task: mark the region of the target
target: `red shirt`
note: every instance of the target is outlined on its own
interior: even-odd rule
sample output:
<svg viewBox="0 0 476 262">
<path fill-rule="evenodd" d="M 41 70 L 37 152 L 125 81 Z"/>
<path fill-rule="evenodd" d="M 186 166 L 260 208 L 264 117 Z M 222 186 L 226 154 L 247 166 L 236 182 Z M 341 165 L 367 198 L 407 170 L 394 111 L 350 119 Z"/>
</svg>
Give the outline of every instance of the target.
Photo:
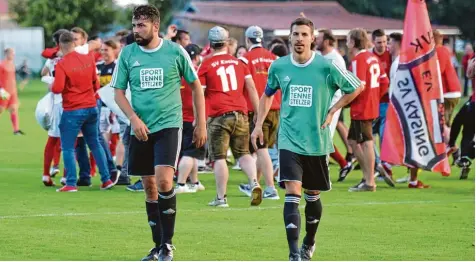
<svg viewBox="0 0 476 262">
<path fill-rule="evenodd" d="M 470 60 L 474 57 L 474 52 L 469 54 L 466 53 L 462 58 L 462 65 L 464 74 L 465 74 L 468 67 L 468 64 Z"/>
<path fill-rule="evenodd" d="M 183 122 L 192 122 L 194 121 L 193 102 L 192 90 L 189 85 L 185 80 L 183 77 L 181 83 L 182 83 L 180 91 L 181 93 L 182 104 Z M 194 66 L 195 70 L 198 68 Z"/>
<path fill-rule="evenodd" d="M 389 51 L 390 50 L 385 50 L 381 55 L 377 54 L 377 53 L 374 47 L 372 50 L 372 51 L 374 55 L 378 58 L 380 64 L 387 76 L 388 78 L 390 75 L 390 70 L 392 62 L 392 57 Z M 380 101 L 382 103 L 388 103 L 389 101 L 389 99 L 388 92 L 384 94 Z"/>
<path fill-rule="evenodd" d="M 242 57 L 239 59 L 246 64 L 251 74 L 254 81 L 258 96 L 261 97 L 266 87 L 268 76 L 268 71 L 270 67 L 272 62 L 277 59 L 276 55 L 262 47 L 254 47 Z M 281 92 L 277 92 L 274 96 L 273 102 L 270 110 L 279 110 L 281 102 Z M 253 107 L 251 102 L 245 89 L 245 97 L 247 102 L 248 110 L 253 112 Z"/>
<path fill-rule="evenodd" d="M 41 55 L 45 58 L 48 59 L 52 59 L 56 57 L 58 52 L 59 52 L 59 48 L 57 45 L 56 47 L 50 48 L 46 48 L 46 49 L 42 51 Z"/>
<path fill-rule="evenodd" d="M 100 88 L 100 84 L 96 72 L 94 57 L 90 55 L 83 55 L 76 52 L 71 52 L 63 57 L 57 64 L 55 68 L 55 80 L 51 91 L 56 94 L 62 94 L 63 100 L 63 107 L 65 111 L 95 107 L 96 103 L 95 92 Z"/>
<path fill-rule="evenodd" d="M 376 119 L 379 115 L 379 101 L 384 92 L 386 92 L 385 85 L 388 90 L 388 78 L 383 70 L 382 71 L 378 60 L 372 53 L 366 50 L 362 50 L 353 57 L 351 65 L 352 72 L 361 80 L 364 85 L 363 91 L 351 102 L 351 120 L 371 120 Z M 383 90 L 381 92 L 381 86 Z"/>
<path fill-rule="evenodd" d="M 440 69 L 442 84 L 444 96 L 446 98 L 457 98 L 461 97 L 461 87 L 459 79 L 455 70 L 451 62 L 451 55 L 447 48 L 443 46 L 437 46 L 436 49 Z"/>
<path fill-rule="evenodd" d="M 12 96 L 17 94 L 16 81 L 16 69 L 14 63 L 11 61 L 4 60 L 0 62 L 0 88 L 3 88 Z"/>
<path fill-rule="evenodd" d="M 205 90 L 205 94 L 208 112 L 208 116 L 215 117 L 233 111 L 240 111 L 247 114 L 247 106 L 244 92 L 245 78 L 251 78 L 252 77 L 246 65 L 233 56 L 225 53 L 217 53 L 203 62 L 199 69 L 198 74 L 201 83 Z"/>
</svg>

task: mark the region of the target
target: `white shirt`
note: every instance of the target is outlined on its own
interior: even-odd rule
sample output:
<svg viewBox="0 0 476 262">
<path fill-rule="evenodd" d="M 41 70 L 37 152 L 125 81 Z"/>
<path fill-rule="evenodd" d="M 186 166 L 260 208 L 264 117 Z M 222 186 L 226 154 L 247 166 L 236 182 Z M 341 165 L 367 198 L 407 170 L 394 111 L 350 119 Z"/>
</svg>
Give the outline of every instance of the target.
<svg viewBox="0 0 476 262">
<path fill-rule="evenodd" d="M 390 84 L 388 92 L 390 98 L 392 95 L 393 86 L 396 84 L 396 74 L 398 69 L 399 61 L 399 56 L 397 56 L 394 60 L 391 65 L 390 72 Z"/>
<path fill-rule="evenodd" d="M 75 51 L 81 54 L 88 54 L 89 52 L 89 44 L 87 43 L 81 46 L 77 46 L 75 47 Z"/>
</svg>

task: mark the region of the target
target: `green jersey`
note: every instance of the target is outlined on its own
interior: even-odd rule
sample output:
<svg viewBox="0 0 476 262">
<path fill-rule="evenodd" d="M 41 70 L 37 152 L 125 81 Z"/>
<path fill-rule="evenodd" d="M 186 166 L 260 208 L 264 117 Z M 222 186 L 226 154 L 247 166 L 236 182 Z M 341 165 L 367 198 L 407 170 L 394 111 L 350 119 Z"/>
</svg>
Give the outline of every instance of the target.
<svg viewBox="0 0 476 262">
<path fill-rule="evenodd" d="M 166 128 L 181 128 L 183 123 L 182 118 L 182 102 L 180 93 L 181 81 L 182 77 L 189 83 L 198 79 L 190 58 L 186 51 L 180 46 L 168 40 L 162 39 L 160 45 L 156 48 L 152 50 L 145 49 L 135 43 L 124 47 L 119 56 L 111 82 L 112 87 L 125 90 L 129 87 L 131 92 L 131 101 L 132 107 L 137 115 L 145 124 L 152 134 Z"/>
<path fill-rule="evenodd" d="M 278 137 L 278 145 L 280 149 L 285 149 L 301 155 L 317 156 L 326 155 L 334 151 L 332 140 L 329 127 L 321 129 L 322 125 L 325 121 L 334 93 L 339 89 L 347 94 L 355 91 L 360 85 L 360 80 L 349 72 L 337 66 L 322 56 L 317 55 L 313 52 L 310 60 L 304 64 L 297 63 L 290 55 L 280 58 L 271 64 L 268 74 L 268 81 L 266 89 L 266 95 L 271 96 L 277 89 L 281 89 L 282 97 L 280 116 L 280 125 Z"/>
</svg>

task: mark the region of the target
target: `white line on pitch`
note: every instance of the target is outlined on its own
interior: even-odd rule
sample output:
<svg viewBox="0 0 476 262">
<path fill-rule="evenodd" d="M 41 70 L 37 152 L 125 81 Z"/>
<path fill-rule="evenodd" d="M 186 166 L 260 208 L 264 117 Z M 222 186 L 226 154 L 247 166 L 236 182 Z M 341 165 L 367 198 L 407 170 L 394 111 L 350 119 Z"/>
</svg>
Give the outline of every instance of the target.
<svg viewBox="0 0 476 262">
<path fill-rule="evenodd" d="M 459 199 L 461 200 L 447 201 L 403 201 L 381 202 L 366 202 L 344 203 L 335 203 L 325 204 L 324 202 L 324 207 L 332 207 L 355 206 L 387 205 L 395 205 L 418 204 L 426 205 L 437 204 L 446 204 L 455 203 L 470 202 L 474 202 L 474 199 Z M 42 214 L 20 215 L 10 215 L 0 216 L 0 219 L 15 219 L 26 218 L 49 217 L 57 217 L 80 216 L 108 215 L 116 215 L 139 214 L 145 214 L 145 211 L 125 211 L 123 212 L 111 212 L 89 213 L 62 213 Z M 238 211 L 261 211 L 265 210 L 280 209 L 284 207 L 281 204 L 280 206 L 258 207 L 230 208 L 212 208 L 214 207 L 192 210 L 194 209 L 179 209 L 178 212 L 215 212 Z M 304 204 L 299 207 L 304 209 Z"/>
</svg>

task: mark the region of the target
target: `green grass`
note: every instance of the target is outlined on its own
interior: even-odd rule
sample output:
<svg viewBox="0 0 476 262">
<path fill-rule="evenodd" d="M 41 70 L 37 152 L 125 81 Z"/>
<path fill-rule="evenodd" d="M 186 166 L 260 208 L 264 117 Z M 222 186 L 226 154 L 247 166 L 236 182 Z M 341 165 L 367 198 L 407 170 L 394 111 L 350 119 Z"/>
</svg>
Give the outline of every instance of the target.
<svg viewBox="0 0 476 262">
<path fill-rule="evenodd" d="M 19 95 L 22 103 L 20 112 L 21 126 L 27 136 L 13 136 L 8 114 L 0 116 L 0 208 L 0 260 L 139 260 L 153 246 L 145 212 L 144 194 L 128 192 L 120 186 L 105 192 L 99 190 L 99 178 L 94 178 L 94 187 L 80 189 L 79 193 L 56 193 L 54 188 L 45 188 L 41 182 L 43 151 L 47 135 L 35 121 L 34 110 L 37 102 L 45 91 L 45 87 L 35 80 Z M 395 188 L 389 188 L 382 182 L 378 182 L 377 193 L 348 193 L 347 188 L 360 180 L 360 171 L 354 171 L 344 183 L 334 183 L 332 191 L 322 194 L 324 212 L 317 237 L 317 249 L 314 260 L 474 260 L 474 213 L 474 172 L 467 181 L 459 181 L 458 168 L 453 168 L 453 174 L 449 178 L 423 171 L 420 179 L 433 186 L 429 190 L 411 190 L 400 184 Z M 175 260 L 286 260 L 288 254 L 282 212 L 283 201 L 266 201 L 258 208 L 250 208 L 248 199 L 238 191 L 237 185 L 246 180 L 241 172 L 231 172 L 228 188 L 230 209 L 215 209 L 206 205 L 215 195 L 213 174 L 205 174 L 200 177 L 207 190 L 198 194 L 178 195 L 178 210 L 174 242 L 176 249 Z M 396 178 L 406 174 L 406 168 L 395 168 Z M 332 181 L 336 180 L 338 168 L 332 164 L 331 169 Z M 283 200 L 284 191 L 279 192 Z"/>
</svg>

